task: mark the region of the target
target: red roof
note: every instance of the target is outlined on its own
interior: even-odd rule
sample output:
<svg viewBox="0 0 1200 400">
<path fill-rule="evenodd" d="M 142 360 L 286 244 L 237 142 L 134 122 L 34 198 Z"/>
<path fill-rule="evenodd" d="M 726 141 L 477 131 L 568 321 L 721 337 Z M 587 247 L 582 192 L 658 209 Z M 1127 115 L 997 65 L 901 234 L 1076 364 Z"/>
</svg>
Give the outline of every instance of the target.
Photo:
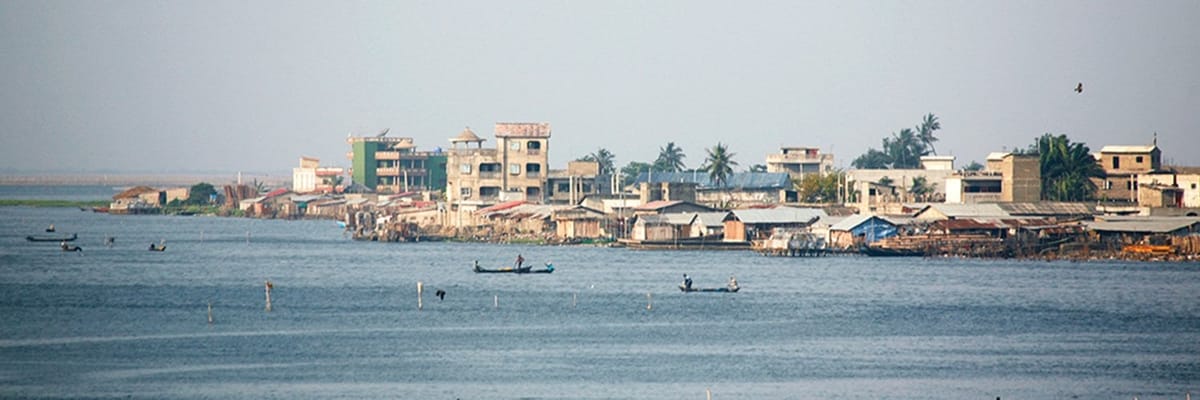
<svg viewBox="0 0 1200 400">
<path fill-rule="evenodd" d="M 527 203 L 523 200 L 516 200 L 497 204 L 476 211 L 476 213 L 487 213 L 505 210 L 513 208 Z"/>
<path fill-rule="evenodd" d="M 279 188 L 268 193 L 263 197 L 267 198 L 271 198 L 285 194 L 289 192 L 289 190 L 285 188 Z"/>
</svg>

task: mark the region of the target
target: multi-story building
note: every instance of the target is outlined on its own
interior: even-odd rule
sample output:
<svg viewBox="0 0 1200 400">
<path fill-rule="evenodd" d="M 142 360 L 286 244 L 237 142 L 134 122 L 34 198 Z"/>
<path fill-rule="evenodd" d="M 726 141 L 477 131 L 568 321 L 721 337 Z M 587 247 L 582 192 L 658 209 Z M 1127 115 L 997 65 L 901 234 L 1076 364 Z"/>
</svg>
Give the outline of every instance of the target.
<svg viewBox="0 0 1200 400">
<path fill-rule="evenodd" d="M 344 169 L 339 167 L 321 167 L 318 158 L 308 157 L 301 156 L 300 160 L 299 167 L 293 169 L 292 191 L 299 193 L 322 192 L 332 192 L 342 183 L 339 178 L 344 173 Z"/>
<path fill-rule="evenodd" d="M 781 147 L 780 153 L 768 155 L 766 160 L 767 172 L 777 173 L 786 172 L 793 178 L 798 178 L 805 174 L 823 174 L 833 171 L 833 154 L 821 154 L 819 148 L 813 147 Z"/>
<path fill-rule="evenodd" d="M 412 138 L 404 137 L 387 137 L 382 134 L 378 136 L 366 137 L 348 137 L 347 142 L 353 149 L 346 155 L 352 161 L 351 174 L 353 181 L 377 191 L 396 193 L 414 191 L 440 191 L 446 188 L 447 179 L 446 175 L 447 155 L 439 149 L 434 151 L 417 151 Z"/>
<path fill-rule="evenodd" d="M 1091 178 L 1097 187 L 1096 197 L 1101 200 L 1120 202 L 1137 203 L 1138 175 L 1155 173 L 1161 171 L 1161 150 L 1156 146 L 1156 139 L 1150 146 L 1105 146 L 1094 156 L 1104 172 L 1104 176 L 1100 178 Z"/>
<path fill-rule="evenodd" d="M 569 161 L 566 170 L 551 170 L 548 177 L 545 192 L 545 201 L 551 203 L 578 204 L 585 196 L 610 193 L 614 187 L 613 176 L 599 174 L 599 164 L 594 161 Z"/>
<path fill-rule="evenodd" d="M 447 200 L 452 204 L 471 204 L 478 205 L 513 200 L 523 200 L 541 202 L 548 175 L 548 150 L 551 133 L 550 123 L 496 123 L 494 131 L 498 147 L 486 150 L 482 145 L 483 141 L 468 128 L 451 140 L 452 147 L 448 153 L 447 170 Z"/>
</svg>

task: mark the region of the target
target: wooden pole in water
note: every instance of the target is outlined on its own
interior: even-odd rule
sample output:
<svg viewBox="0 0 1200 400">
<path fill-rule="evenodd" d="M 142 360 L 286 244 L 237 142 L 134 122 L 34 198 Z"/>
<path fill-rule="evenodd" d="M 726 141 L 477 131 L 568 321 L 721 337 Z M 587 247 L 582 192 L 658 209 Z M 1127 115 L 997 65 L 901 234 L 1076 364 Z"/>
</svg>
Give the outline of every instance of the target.
<svg viewBox="0 0 1200 400">
<path fill-rule="evenodd" d="M 213 324 L 214 322 L 212 308 L 212 304 L 210 300 L 208 303 L 208 324 Z"/>
<path fill-rule="evenodd" d="M 418 306 L 418 310 L 422 310 L 423 308 L 423 301 L 422 297 L 423 293 L 423 284 L 420 280 L 417 283 L 417 294 Z"/>
<path fill-rule="evenodd" d="M 273 284 L 268 279 L 265 282 L 265 302 L 266 300 L 265 309 L 267 312 L 271 312 L 272 310 L 271 292 L 273 288 Z"/>
<path fill-rule="evenodd" d="M 706 388 L 706 398 L 707 400 L 711 400 L 712 399 L 711 390 L 708 388 Z"/>
<path fill-rule="evenodd" d="M 647 311 L 653 310 L 652 309 L 652 295 L 649 291 L 646 295 L 647 296 L 647 300 L 648 302 L 646 307 Z"/>
<path fill-rule="evenodd" d="M 494 295 L 494 309 L 498 309 L 498 295 Z"/>
<path fill-rule="evenodd" d="M 577 293 L 573 293 L 572 304 L 572 308 L 576 308 L 577 306 Z"/>
</svg>

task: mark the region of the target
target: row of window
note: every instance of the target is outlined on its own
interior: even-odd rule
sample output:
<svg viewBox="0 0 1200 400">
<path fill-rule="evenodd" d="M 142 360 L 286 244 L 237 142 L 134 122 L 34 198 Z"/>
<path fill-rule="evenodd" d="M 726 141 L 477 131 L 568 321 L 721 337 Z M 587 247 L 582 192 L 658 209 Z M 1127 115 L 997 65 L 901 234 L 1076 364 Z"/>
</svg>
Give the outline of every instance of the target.
<svg viewBox="0 0 1200 400">
<path fill-rule="evenodd" d="M 540 163 L 529 163 L 524 165 L 524 170 L 527 175 L 535 176 L 540 174 L 542 167 Z M 500 164 L 491 163 L 489 164 L 479 164 L 479 173 L 499 172 Z M 518 163 L 510 163 L 508 170 L 509 174 L 514 175 L 520 175 L 522 171 L 522 166 Z M 460 164 L 460 174 L 465 175 L 471 175 L 473 165 L 468 163 Z"/>
<path fill-rule="evenodd" d="M 492 198 L 498 196 L 500 192 L 500 187 L 480 187 L 478 192 L 481 198 Z M 463 187 L 459 190 L 461 198 L 472 198 L 472 188 L 468 187 Z M 538 195 L 540 192 L 540 188 L 534 187 L 530 187 L 526 189 L 526 195 Z"/>
</svg>

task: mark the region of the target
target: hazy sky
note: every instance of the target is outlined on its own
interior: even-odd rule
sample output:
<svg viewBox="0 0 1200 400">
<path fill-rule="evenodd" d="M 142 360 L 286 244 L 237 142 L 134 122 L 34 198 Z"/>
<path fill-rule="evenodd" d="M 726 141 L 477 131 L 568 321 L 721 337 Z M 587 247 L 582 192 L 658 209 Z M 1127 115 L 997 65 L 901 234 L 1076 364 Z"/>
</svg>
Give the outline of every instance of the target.
<svg viewBox="0 0 1200 400">
<path fill-rule="evenodd" d="M 917 124 L 926 112 L 940 117 L 938 153 L 958 156 L 960 166 L 1003 148 L 1025 147 L 1044 132 L 1062 133 L 1097 150 L 1105 144 L 1147 144 L 1156 131 L 1167 161 L 1200 166 L 1200 1 L 727 1 L 423 1 L 419 2 L 175 1 L 0 1 L 0 172 L 62 171 L 73 172 L 291 171 L 301 155 L 320 157 L 325 164 L 348 166 L 346 134 L 367 135 L 389 127 L 393 136 L 412 136 L 420 148 L 444 147 L 467 125 L 494 146 L 493 123 L 500 121 L 550 121 L 552 169 L 604 146 L 616 155 L 617 164 L 652 160 L 669 140 L 684 149 L 689 167 L 699 165 L 707 147 L 725 141 L 742 168 L 761 163 L 781 146 L 820 146 L 842 167 L 888 134 Z M 1078 81 L 1085 85 L 1082 95 L 1072 91 Z"/>
</svg>

